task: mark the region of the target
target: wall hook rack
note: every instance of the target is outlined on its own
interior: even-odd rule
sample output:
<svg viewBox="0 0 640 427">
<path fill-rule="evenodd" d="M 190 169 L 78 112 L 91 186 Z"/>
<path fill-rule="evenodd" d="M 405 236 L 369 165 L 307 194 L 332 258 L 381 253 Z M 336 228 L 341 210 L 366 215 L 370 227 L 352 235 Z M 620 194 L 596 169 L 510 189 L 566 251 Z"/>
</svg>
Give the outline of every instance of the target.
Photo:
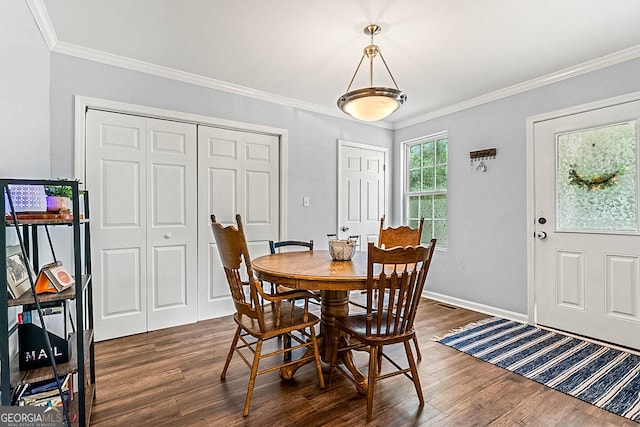
<svg viewBox="0 0 640 427">
<path fill-rule="evenodd" d="M 495 159 L 497 152 L 496 148 L 489 148 L 485 149 L 473 151 L 469 153 L 471 165 L 473 166 L 473 162 L 477 161 L 481 162 L 476 166 L 476 171 L 487 172 L 487 167 L 484 161 L 490 159 Z"/>
</svg>

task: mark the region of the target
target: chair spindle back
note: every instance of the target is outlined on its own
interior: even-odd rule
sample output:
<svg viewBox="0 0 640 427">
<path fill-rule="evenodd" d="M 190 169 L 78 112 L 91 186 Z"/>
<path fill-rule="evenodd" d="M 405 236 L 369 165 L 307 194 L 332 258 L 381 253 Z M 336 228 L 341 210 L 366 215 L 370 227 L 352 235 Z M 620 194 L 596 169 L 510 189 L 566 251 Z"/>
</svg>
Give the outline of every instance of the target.
<svg viewBox="0 0 640 427">
<path fill-rule="evenodd" d="M 424 218 L 420 219 L 418 228 L 412 228 L 409 226 L 401 226 L 394 228 L 392 227 L 384 228 L 384 217 L 382 217 L 380 221 L 380 228 L 378 240 L 378 247 L 383 247 L 387 249 L 398 246 L 415 246 L 420 245 L 423 227 Z"/>
<path fill-rule="evenodd" d="M 389 249 L 382 249 L 377 247 L 371 242 L 368 246 L 367 308 L 366 335 L 385 338 L 413 333 L 413 324 L 435 247 L 436 240 L 432 239 L 428 247 L 420 246 L 396 247 Z M 374 299 L 374 292 L 377 288 L 380 297 Z"/>
<path fill-rule="evenodd" d="M 211 214 L 212 229 L 231 294 L 238 314 L 247 316 L 257 320 L 262 331 L 264 329 L 262 309 L 255 286 L 259 286 L 258 281 L 254 276 L 251 265 L 251 261 L 240 215 L 236 215 L 237 228 L 232 225 L 225 227 L 216 221 L 215 215 Z M 242 281 L 242 269 L 243 263 L 249 283 Z M 244 289 L 248 283 L 250 294 L 249 300 L 247 300 Z"/>
</svg>

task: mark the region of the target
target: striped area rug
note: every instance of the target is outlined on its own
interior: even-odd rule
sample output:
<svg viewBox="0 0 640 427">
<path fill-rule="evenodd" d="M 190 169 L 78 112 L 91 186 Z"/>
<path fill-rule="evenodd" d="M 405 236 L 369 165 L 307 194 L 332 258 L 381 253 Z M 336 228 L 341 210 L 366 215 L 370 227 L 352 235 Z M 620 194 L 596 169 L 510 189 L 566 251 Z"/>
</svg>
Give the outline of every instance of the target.
<svg viewBox="0 0 640 427">
<path fill-rule="evenodd" d="M 438 342 L 536 381 L 557 390 L 629 419 L 640 422 L 640 357 L 625 352 L 513 321 L 500 318 L 489 318 L 468 325 L 437 340 Z"/>
</svg>

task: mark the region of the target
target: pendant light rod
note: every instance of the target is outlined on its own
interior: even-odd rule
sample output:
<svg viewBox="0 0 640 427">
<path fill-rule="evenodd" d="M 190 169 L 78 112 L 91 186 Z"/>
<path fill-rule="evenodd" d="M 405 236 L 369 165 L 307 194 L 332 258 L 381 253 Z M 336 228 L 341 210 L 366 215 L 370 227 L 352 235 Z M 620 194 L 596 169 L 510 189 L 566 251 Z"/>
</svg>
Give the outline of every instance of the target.
<svg viewBox="0 0 640 427">
<path fill-rule="evenodd" d="M 393 76 L 383 56 L 381 52 L 379 52 L 381 58 L 383 63 L 393 82 L 396 89 L 399 89 L 394 77 Z M 370 85 L 372 85 L 371 83 Z"/>
<path fill-rule="evenodd" d="M 346 92 L 349 92 L 354 80 L 365 57 L 365 55 L 363 54 L 354 73 L 348 86 Z M 370 84 L 371 86 L 371 83 Z"/>
</svg>

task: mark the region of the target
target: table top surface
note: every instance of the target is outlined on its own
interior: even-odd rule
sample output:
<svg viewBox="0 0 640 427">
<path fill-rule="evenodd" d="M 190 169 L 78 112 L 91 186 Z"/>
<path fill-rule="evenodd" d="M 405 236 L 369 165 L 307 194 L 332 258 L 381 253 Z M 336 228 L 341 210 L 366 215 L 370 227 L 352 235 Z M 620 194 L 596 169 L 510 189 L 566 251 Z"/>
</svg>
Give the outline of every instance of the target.
<svg viewBox="0 0 640 427">
<path fill-rule="evenodd" d="M 314 250 L 312 251 L 304 251 L 286 252 L 258 257 L 252 261 L 252 267 L 257 277 L 270 282 L 282 284 L 293 288 L 314 290 L 346 290 L 365 289 L 367 276 L 367 251 L 356 252 L 351 261 L 333 261 L 328 250 Z"/>
</svg>

